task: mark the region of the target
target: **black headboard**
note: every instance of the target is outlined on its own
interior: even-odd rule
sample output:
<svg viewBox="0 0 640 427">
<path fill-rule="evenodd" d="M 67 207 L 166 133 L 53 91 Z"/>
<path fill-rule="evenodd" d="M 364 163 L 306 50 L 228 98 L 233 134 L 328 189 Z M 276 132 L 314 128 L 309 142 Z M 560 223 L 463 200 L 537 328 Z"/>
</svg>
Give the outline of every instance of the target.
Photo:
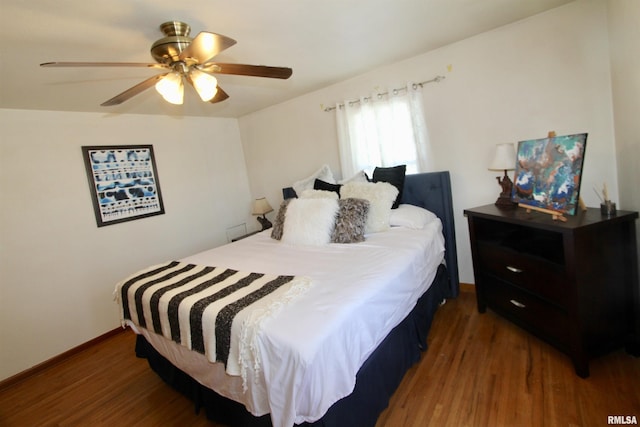
<svg viewBox="0 0 640 427">
<path fill-rule="evenodd" d="M 455 231 L 454 215 L 450 175 L 448 171 L 436 172 L 406 175 L 401 203 L 410 204 L 424 208 L 434 213 L 442 220 L 443 232 L 445 239 L 445 258 L 449 279 L 449 298 L 457 297 L 459 293 L 459 278 Z M 295 191 L 290 187 L 282 189 L 284 199 L 296 197 Z"/>
</svg>

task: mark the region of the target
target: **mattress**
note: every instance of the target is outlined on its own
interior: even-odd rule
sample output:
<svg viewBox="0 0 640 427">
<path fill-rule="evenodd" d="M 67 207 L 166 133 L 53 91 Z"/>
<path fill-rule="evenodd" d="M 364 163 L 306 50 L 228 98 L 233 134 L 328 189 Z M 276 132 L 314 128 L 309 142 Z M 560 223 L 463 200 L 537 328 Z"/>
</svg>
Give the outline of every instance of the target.
<svg viewBox="0 0 640 427">
<path fill-rule="evenodd" d="M 202 355 L 128 322 L 134 331 L 145 336 L 155 349 L 173 364 L 207 387 L 226 397 L 241 403 L 255 416 L 270 414 L 274 426 L 285 426 L 319 420 L 332 404 L 351 393 L 355 385 L 356 374 L 364 362 L 391 330 L 411 311 L 419 297 L 427 291 L 444 256 L 444 241 L 440 220 L 436 219 L 420 230 L 394 226 L 387 232 L 369 234 L 366 241 L 358 244 L 331 244 L 323 246 L 307 246 L 291 245 L 271 239 L 269 230 L 245 239 L 182 259 L 188 263 L 217 266 L 268 274 L 305 276 L 311 278 L 312 283 L 307 292 L 285 307 L 276 316 L 265 321 L 256 340 L 257 351 L 261 358 L 260 371 L 250 372 L 245 387 L 240 377 L 228 375 L 222 364 L 210 362 Z"/>
</svg>

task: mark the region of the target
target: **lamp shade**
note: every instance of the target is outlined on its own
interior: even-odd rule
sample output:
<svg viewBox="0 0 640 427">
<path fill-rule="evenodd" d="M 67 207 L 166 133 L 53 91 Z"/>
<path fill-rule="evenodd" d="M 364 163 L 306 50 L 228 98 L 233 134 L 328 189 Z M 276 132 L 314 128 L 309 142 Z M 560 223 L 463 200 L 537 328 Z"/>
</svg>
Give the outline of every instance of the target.
<svg viewBox="0 0 640 427">
<path fill-rule="evenodd" d="M 255 215 L 263 215 L 272 211 L 273 211 L 273 209 L 267 200 L 263 196 L 263 198 L 256 199 L 253 205 L 252 214 Z"/>
<path fill-rule="evenodd" d="M 196 90 L 201 99 L 206 102 L 214 98 L 217 92 L 217 79 L 213 76 L 195 68 L 192 68 L 190 75 L 191 79 Z"/>
<path fill-rule="evenodd" d="M 497 144 L 496 146 L 495 155 L 489 167 L 489 170 L 514 170 L 516 165 L 516 157 L 514 145 L 511 143 L 504 143 L 502 144 Z"/>
<path fill-rule="evenodd" d="M 167 102 L 178 105 L 183 104 L 184 88 L 182 80 L 182 76 L 178 73 L 170 73 L 156 83 L 155 88 L 163 97 Z"/>
</svg>

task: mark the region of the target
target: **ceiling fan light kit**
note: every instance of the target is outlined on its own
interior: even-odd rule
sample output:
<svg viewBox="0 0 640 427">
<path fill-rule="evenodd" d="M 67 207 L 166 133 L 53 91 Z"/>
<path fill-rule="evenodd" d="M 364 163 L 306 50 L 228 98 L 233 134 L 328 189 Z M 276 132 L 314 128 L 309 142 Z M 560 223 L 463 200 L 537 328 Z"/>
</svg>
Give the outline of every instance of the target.
<svg viewBox="0 0 640 427">
<path fill-rule="evenodd" d="M 117 105 L 154 86 L 166 101 L 175 104 L 182 104 L 184 97 L 184 80 L 191 84 L 204 102 L 215 103 L 223 101 L 229 97 L 218 85 L 217 79 L 211 74 L 226 74 L 286 79 L 292 75 L 292 68 L 241 64 L 228 64 L 210 61 L 222 51 L 234 45 L 236 41 L 228 37 L 210 32 L 201 32 L 194 38 L 189 37 L 190 25 L 179 21 L 170 21 L 160 25 L 161 31 L 166 35 L 152 44 L 150 52 L 157 63 L 87 62 L 50 62 L 39 64 L 44 67 L 143 67 L 165 69 L 163 73 L 150 77 L 101 104 L 103 106 Z"/>
<path fill-rule="evenodd" d="M 207 102 L 214 98 L 217 92 L 217 79 L 213 76 L 209 74 L 203 72 L 196 68 L 193 68 L 189 76 L 193 85 L 201 99 L 206 102 Z"/>
<path fill-rule="evenodd" d="M 179 73 L 169 73 L 155 84 L 156 91 L 161 94 L 164 99 L 171 104 L 182 105 L 184 97 L 184 87 L 182 77 Z"/>
</svg>

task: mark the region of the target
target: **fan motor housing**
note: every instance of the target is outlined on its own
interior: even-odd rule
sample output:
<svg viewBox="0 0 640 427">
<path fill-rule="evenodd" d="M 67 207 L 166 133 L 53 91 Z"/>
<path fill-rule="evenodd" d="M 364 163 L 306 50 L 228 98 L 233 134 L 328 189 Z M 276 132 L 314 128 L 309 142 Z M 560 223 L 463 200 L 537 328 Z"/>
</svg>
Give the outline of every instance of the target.
<svg viewBox="0 0 640 427">
<path fill-rule="evenodd" d="M 157 62 L 169 65 L 179 60 L 180 53 L 194 40 L 188 36 L 190 32 L 190 25 L 179 21 L 169 21 L 160 25 L 160 29 L 166 36 L 154 42 L 150 50 L 152 56 Z"/>
</svg>

